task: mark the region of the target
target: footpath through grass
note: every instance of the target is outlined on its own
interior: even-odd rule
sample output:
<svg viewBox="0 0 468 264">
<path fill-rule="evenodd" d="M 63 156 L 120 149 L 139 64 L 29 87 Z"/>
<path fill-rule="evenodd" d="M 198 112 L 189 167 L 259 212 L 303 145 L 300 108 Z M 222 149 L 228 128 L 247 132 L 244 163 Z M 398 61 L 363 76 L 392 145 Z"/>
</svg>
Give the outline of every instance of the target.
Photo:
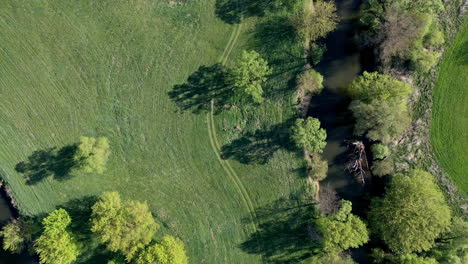
<svg viewBox="0 0 468 264">
<path fill-rule="evenodd" d="M 260 256 L 269 257 L 279 254 L 285 259 L 284 247 L 295 253 L 297 240 L 290 230 L 299 219 L 281 219 L 275 212 L 278 201 L 286 200 L 303 189 L 301 160 L 288 148 L 287 131 L 289 123 L 295 115 L 293 105 L 294 73 L 302 68 L 302 48 L 284 27 L 285 14 L 261 19 L 251 18 L 239 32 L 236 25 L 227 23 L 216 17 L 216 1 L 164 1 L 142 0 L 136 1 L 0 0 L 0 147 L 0 173 L 12 190 L 22 214 L 34 216 L 49 212 L 58 206 L 82 204 L 106 190 L 116 190 L 126 199 L 146 200 L 163 229 L 159 232 L 177 235 L 186 243 L 191 263 L 260 263 Z M 203 65 L 210 67 L 221 61 L 229 62 L 244 49 L 258 49 L 269 61 L 276 71 L 266 90 L 268 102 L 259 108 L 252 106 L 237 108 L 214 115 L 211 126 L 208 112 L 198 113 L 181 109 L 170 95 L 176 85 L 182 84 Z M 69 177 L 62 171 L 47 171 L 54 160 L 51 148 L 60 149 L 76 142 L 82 136 L 106 136 L 111 143 L 112 155 L 104 174 L 77 174 Z M 80 258 L 80 263 L 105 263 L 107 256 L 98 247 L 96 253 L 90 252 Z M 197 90 L 204 87 L 194 86 L 190 105 L 209 110 L 209 104 Z M 271 206 L 269 226 L 257 227 L 256 211 Z M 20 161 L 31 165 L 27 175 L 37 180 L 30 184 L 26 183 L 25 175 L 16 171 L 15 167 Z M 226 170 L 235 176 L 236 186 Z"/>
<path fill-rule="evenodd" d="M 467 91 L 468 79 L 468 25 L 466 19 L 464 24 L 452 45 L 445 54 L 441 62 L 439 75 L 436 84 L 434 92 L 434 100 L 431 125 L 431 142 L 439 162 L 465 196 L 468 195 L 468 118 L 468 95 Z"/>
</svg>

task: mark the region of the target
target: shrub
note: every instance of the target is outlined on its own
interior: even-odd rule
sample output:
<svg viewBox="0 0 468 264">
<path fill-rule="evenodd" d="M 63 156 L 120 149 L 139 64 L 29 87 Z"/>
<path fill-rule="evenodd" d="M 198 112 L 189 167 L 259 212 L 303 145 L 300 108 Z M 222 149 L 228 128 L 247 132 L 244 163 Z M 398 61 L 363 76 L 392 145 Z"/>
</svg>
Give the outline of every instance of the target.
<svg viewBox="0 0 468 264">
<path fill-rule="evenodd" d="M 310 155 L 310 159 L 308 162 L 308 176 L 312 178 L 313 180 L 320 181 L 326 178 L 328 170 L 328 162 L 321 157 L 318 153 L 313 153 Z"/>
<path fill-rule="evenodd" d="M 389 151 L 388 147 L 382 144 L 375 144 L 371 146 L 371 149 L 374 159 L 383 159 L 388 156 L 390 151 Z"/>
<path fill-rule="evenodd" d="M 306 92 L 306 93 L 314 95 L 320 93 L 323 88 L 323 76 L 319 73 L 312 69 L 310 69 L 301 74 L 298 79 L 298 88 Z"/>
<path fill-rule="evenodd" d="M 374 161 L 374 162 L 371 169 L 372 169 L 372 173 L 377 176 L 383 176 L 392 174 L 394 170 L 393 164 L 391 161 L 387 160 L 383 160 L 381 161 Z"/>
</svg>

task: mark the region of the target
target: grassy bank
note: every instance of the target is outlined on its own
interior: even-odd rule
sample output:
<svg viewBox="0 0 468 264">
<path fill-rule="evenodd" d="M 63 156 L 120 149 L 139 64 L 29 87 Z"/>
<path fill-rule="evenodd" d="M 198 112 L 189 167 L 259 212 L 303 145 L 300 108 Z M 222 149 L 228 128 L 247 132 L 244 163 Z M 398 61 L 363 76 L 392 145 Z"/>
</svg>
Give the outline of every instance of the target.
<svg viewBox="0 0 468 264">
<path fill-rule="evenodd" d="M 261 18 L 251 18 L 241 27 L 227 23 L 216 16 L 215 0 L 199 1 L 156 1 L 142 0 L 132 4 L 125 1 L 115 1 L 111 5 L 104 1 L 50 1 L 2 0 L 0 15 L 0 124 L 0 165 L 2 177 L 7 181 L 23 215 L 40 215 L 60 206 L 81 203 L 86 197 L 98 195 L 105 190 L 118 190 L 124 198 L 148 201 L 153 212 L 165 232 L 179 236 L 186 243 L 191 263 L 258 263 L 269 252 L 267 247 L 258 247 L 260 239 L 272 239 L 267 236 L 257 237 L 257 210 L 272 205 L 302 189 L 303 180 L 299 176 L 301 163 L 294 152 L 287 149 L 285 135 L 288 123 L 294 116 L 292 93 L 294 72 L 301 68 L 300 44 L 291 49 L 294 38 L 284 38 L 290 42 L 281 41 L 289 31 L 280 31 L 285 14 Z M 192 100 L 191 104 L 208 110 L 197 112 L 181 109 L 169 94 L 204 65 L 210 67 L 218 62 L 229 62 L 244 48 L 260 50 L 276 70 L 267 87 L 267 102 L 261 107 L 248 106 L 212 115 L 206 101 Z M 75 143 L 81 135 L 109 137 L 113 154 L 104 175 L 76 173 L 72 177 L 56 172 L 45 178 L 42 164 L 49 163 L 51 148 L 60 148 Z M 33 184 L 26 184 L 25 175 L 16 171 L 15 166 L 22 161 L 36 166 L 28 175 L 36 179 Z M 81 257 L 80 262 L 104 263 L 105 255 L 101 259 Z M 246 155 L 262 162 L 246 162 L 240 159 Z M 253 139 L 237 141 L 252 134 L 258 135 Z M 273 31 L 273 37 L 277 42 L 267 41 Z M 281 238 L 292 237 L 286 231 Z M 293 238 L 287 240 L 293 247 Z M 246 145 L 238 142 L 255 142 Z"/>
<path fill-rule="evenodd" d="M 431 142 L 439 162 L 465 196 L 468 195 L 468 180 L 466 176 L 468 173 L 468 141 L 466 136 L 466 132 L 468 128 L 468 119 L 466 114 L 468 110 L 468 103 L 466 91 L 466 86 L 468 82 L 467 46 L 468 40 L 468 26 L 466 22 L 445 54 L 440 65 L 440 70 L 434 91 L 434 99 L 431 128 Z"/>
</svg>

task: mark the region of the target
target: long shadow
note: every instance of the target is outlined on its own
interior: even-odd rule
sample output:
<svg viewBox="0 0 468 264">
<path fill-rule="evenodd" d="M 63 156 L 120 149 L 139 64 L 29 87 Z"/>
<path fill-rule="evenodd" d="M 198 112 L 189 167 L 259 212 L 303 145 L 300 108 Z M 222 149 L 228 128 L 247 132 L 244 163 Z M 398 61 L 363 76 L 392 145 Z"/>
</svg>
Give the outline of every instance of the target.
<svg viewBox="0 0 468 264">
<path fill-rule="evenodd" d="M 211 66 L 200 66 L 198 70 L 188 77 L 186 83 L 174 86 L 173 90 L 168 93 L 169 97 L 183 110 L 190 110 L 194 113 L 199 113 L 204 110 L 208 110 L 212 99 L 218 105 L 222 107 L 216 107 L 217 111 L 222 110 L 225 105 L 229 103 L 234 91 L 229 71 L 220 64 L 216 64 Z"/>
<path fill-rule="evenodd" d="M 266 130 L 257 130 L 254 132 L 247 132 L 240 138 L 233 141 L 229 144 L 222 146 L 221 151 L 221 157 L 224 159 L 234 159 L 244 164 L 266 164 L 278 150 L 283 149 L 291 151 L 296 151 L 295 145 L 291 142 L 290 133 L 290 128 L 294 123 L 294 119 L 288 119 L 286 122 L 274 125 Z"/>
<path fill-rule="evenodd" d="M 314 254 L 314 251 L 320 248 L 320 237 L 314 229 L 314 225 L 316 214 L 314 210 L 313 203 L 299 199 L 280 199 L 269 205 L 256 210 L 257 220 L 260 223 L 256 232 L 251 235 L 249 239 L 241 244 L 240 248 L 247 253 L 261 255 L 265 263 L 300 263 Z"/>
<path fill-rule="evenodd" d="M 215 13 L 220 19 L 229 24 L 236 24 L 241 23 L 242 18 L 255 17 L 262 17 L 268 13 L 275 13 L 284 10 L 292 9 L 297 0 L 217 0 L 215 7 Z"/>
<path fill-rule="evenodd" d="M 296 43 L 301 42 L 300 38 L 285 16 L 277 15 L 268 18 L 257 24 L 253 31 L 253 37 L 249 48 L 258 51 L 262 57 L 266 59 L 274 72 L 268 78 L 267 82 L 264 86 L 266 97 L 272 98 L 284 96 L 285 93 L 294 91 L 296 85 L 295 80 L 296 75 L 305 69 L 306 60 L 304 56 L 303 47 Z"/>
<path fill-rule="evenodd" d="M 71 177 L 71 171 L 77 165 L 73 158 L 78 146 L 74 144 L 57 149 L 56 147 L 47 149 L 34 151 L 28 158 L 27 161 L 20 162 L 15 166 L 15 170 L 20 173 L 24 174 L 27 184 L 32 185 L 37 183 L 50 176 L 57 180 L 65 180 Z"/>
</svg>

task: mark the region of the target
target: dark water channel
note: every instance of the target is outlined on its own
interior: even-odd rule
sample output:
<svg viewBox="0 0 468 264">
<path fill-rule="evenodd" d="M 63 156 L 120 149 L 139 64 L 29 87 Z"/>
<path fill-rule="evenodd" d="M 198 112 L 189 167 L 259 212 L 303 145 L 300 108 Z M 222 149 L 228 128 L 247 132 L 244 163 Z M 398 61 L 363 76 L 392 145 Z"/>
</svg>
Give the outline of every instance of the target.
<svg viewBox="0 0 468 264">
<path fill-rule="evenodd" d="M 348 109 L 351 100 L 343 91 L 354 78 L 365 70 L 372 71 L 374 63 L 372 52 L 360 49 L 356 44 L 357 36 L 357 13 L 362 0 L 335 0 L 340 21 L 336 30 L 329 34 L 325 41 L 327 49 L 321 62 L 315 67 L 324 77 L 324 89 L 321 94 L 313 98 L 308 115 L 319 118 L 323 127 L 327 130 L 327 145 L 323 154 L 329 163 L 329 170 L 327 178 L 321 184 L 321 188 L 328 186 L 334 189 L 339 197 L 353 202 L 353 213 L 363 216 L 368 207 L 367 190 L 357 182 L 354 178 L 346 169 L 349 153 L 345 141 L 353 138 L 353 128 L 354 120 L 351 113 Z M 354 258 L 360 263 L 366 263 L 365 248 L 360 248 L 352 252 Z"/>
<path fill-rule="evenodd" d="M 11 254 L 4 251 L 0 245 L 0 264 L 38 264 L 35 260 L 27 254 L 25 252 L 21 254 Z M 12 207 L 9 204 L 9 200 L 2 189 L 0 192 L 0 226 L 2 226 L 8 222 L 12 217 L 16 216 L 16 214 Z M 1 238 L 0 241 L 1 243 Z"/>
</svg>

